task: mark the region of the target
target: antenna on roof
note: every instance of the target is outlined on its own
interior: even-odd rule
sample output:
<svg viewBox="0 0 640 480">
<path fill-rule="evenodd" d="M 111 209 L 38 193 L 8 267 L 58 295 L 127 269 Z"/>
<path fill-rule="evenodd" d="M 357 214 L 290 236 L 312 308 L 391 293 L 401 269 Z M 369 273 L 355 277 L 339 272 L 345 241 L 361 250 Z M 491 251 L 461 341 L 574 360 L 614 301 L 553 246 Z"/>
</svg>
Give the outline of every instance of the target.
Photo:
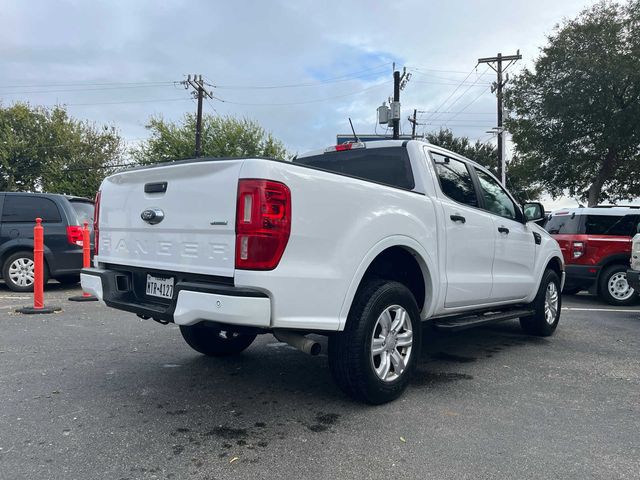
<svg viewBox="0 0 640 480">
<path fill-rule="evenodd" d="M 354 137 L 356 142 L 360 142 L 360 141 L 356 133 L 352 122 L 350 117 L 349 116 L 349 121 Z"/>
</svg>

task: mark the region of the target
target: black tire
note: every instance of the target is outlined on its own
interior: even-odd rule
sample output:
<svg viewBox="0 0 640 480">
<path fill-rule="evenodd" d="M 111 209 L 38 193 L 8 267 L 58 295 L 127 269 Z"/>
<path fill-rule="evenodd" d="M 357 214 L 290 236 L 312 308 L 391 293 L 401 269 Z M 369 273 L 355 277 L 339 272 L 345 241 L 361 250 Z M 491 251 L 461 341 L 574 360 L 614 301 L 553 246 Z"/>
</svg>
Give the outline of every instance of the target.
<svg viewBox="0 0 640 480">
<path fill-rule="evenodd" d="M 8 288 L 17 292 L 29 292 L 33 291 L 33 279 L 30 283 L 22 285 L 19 280 L 14 278 L 13 279 L 10 273 L 10 269 L 13 263 L 18 261 L 33 262 L 33 252 L 27 251 L 18 251 L 7 257 L 2 267 L 2 273 L 3 279 Z M 46 285 L 49 277 L 46 261 L 43 268 L 43 284 Z M 30 271 L 33 275 L 33 265 L 31 265 Z"/>
<path fill-rule="evenodd" d="M 562 297 L 560 294 L 560 279 L 555 271 L 548 269 L 544 273 L 535 299 L 531 305 L 534 308 L 535 312 L 532 316 L 520 318 L 520 325 L 526 334 L 539 336 L 551 336 L 555 331 L 559 322 L 562 303 Z M 548 290 L 550 290 L 549 294 L 552 298 L 554 291 L 557 304 L 555 314 L 551 313 L 549 319 L 547 317 L 547 311 L 546 307 Z M 549 286 L 553 283 L 553 287 Z"/>
<path fill-rule="evenodd" d="M 562 291 L 562 294 L 567 295 L 575 295 L 583 290 L 583 288 L 579 287 L 567 287 L 565 286 Z"/>
<path fill-rule="evenodd" d="M 338 386 L 348 395 L 357 400 L 372 404 L 381 404 L 389 402 L 400 396 L 407 386 L 420 356 L 421 338 L 421 322 L 418 308 L 414 297 L 407 287 L 397 282 L 381 280 L 372 280 L 360 287 L 350 311 L 344 331 L 329 337 L 329 364 L 331 372 Z M 380 346 L 386 350 L 379 355 L 377 368 L 382 368 L 383 353 L 390 365 L 383 381 L 376 373 L 376 360 L 372 354 L 372 343 L 374 335 L 383 335 L 379 321 L 384 311 L 392 307 L 401 307 L 406 313 L 406 324 L 411 325 L 412 343 L 409 347 L 401 346 L 396 348 L 396 341 L 400 340 L 400 335 L 393 338 L 393 344 Z M 397 360 L 391 361 L 392 355 L 406 355 L 408 351 L 408 360 L 404 369 L 396 373 Z M 394 321 L 401 310 L 390 311 L 390 319 Z M 399 330 L 405 341 L 407 332 L 402 326 Z"/>
<path fill-rule="evenodd" d="M 251 345 L 257 335 L 255 334 L 243 334 L 230 331 L 226 331 L 206 322 L 202 322 L 191 326 L 180 326 L 180 331 L 184 339 L 190 347 L 202 354 L 215 357 L 236 355 L 243 351 Z"/>
<path fill-rule="evenodd" d="M 64 285 L 72 285 L 76 284 L 80 282 L 80 275 L 67 275 L 65 276 L 61 276 L 54 279 L 58 281 L 58 282 Z"/>
<path fill-rule="evenodd" d="M 618 264 L 607 267 L 600 273 L 599 280 L 599 293 L 601 298 L 610 305 L 617 306 L 625 306 L 632 305 L 638 300 L 638 294 L 627 282 L 626 277 L 627 265 Z M 628 289 L 625 294 L 623 291 L 625 284 Z"/>
</svg>

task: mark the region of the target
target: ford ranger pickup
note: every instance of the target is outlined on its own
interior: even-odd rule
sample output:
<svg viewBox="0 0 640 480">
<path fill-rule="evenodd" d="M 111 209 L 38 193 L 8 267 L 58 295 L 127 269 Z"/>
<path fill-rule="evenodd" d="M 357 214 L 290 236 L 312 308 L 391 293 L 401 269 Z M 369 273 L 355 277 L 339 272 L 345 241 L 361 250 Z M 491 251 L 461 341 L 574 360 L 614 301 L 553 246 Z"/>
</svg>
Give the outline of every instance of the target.
<svg viewBox="0 0 640 480">
<path fill-rule="evenodd" d="M 452 331 L 517 318 L 526 334 L 548 336 L 556 329 L 560 316 L 565 263 L 557 242 L 535 222 L 545 217 L 540 203 L 519 205 L 489 171 L 471 160 L 419 140 L 341 144 L 285 161 L 262 158 L 204 158 L 158 164 L 113 174 L 103 181 L 96 201 L 94 266 L 81 272 L 82 287 L 108 306 L 163 323 L 175 322 L 186 342 L 199 353 L 212 356 L 234 355 L 249 347 L 258 334 L 269 333 L 307 353 L 318 354 L 321 344 L 308 334 L 327 335 L 329 366 L 338 386 L 349 395 L 366 403 L 381 404 L 397 398 L 405 389 L 419 359 L 423 328 Z"/>
</svg>

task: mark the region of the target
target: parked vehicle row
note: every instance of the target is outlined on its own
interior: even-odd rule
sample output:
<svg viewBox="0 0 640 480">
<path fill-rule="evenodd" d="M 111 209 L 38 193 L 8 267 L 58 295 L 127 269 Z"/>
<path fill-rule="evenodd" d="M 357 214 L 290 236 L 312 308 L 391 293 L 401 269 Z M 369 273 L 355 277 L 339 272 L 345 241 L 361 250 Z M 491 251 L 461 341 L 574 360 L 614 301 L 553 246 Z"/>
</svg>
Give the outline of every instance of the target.
<svg viewBox="0 0 640 480">
<path fill-rule="evenodd" d="M 64 284 L 71 284 L 79 282 L 82 265 L 82 227 L 84 220 L 93 223 L 93 201 L 83 198 L 53 194 L 0 192 L 0 263 L 2 279 L 11 290 L 23 292 L 32 290 L 34 278 L 33 257 L 33 230 L 36 217 L 41 217 L 44 230 L 44 284 L 51 277 Z"/>
<path fill-rule="evenodd" d="M 546 225 L 546 230 L 558 241 L 564 257 L 567 275 L 564 292 L 570 294 L 585 290 L 597 294 L 605 301 L 613 305 L 630 305 L 638 300 L 638 292 L 627 281 L 627 272 L 631 255 L 631 240 L 640 222 L 640 209 L 617 207 L 587 208 L 565 209 L 553 213 Z"/>
<path fill-rule="evenodd" d="M 187 343 L 200 353 L 215 356 L 236 354 L 247 348 L 258 334 L 269 332 L 307 353 L 317 353 L 319 346 L 307 333 L 328 335 L 330 369 L 338 385 L 350 396 L 369 403 L 384 403 L 401 395 L 419 358 L 423 326 L 451 331 L 516 318 L 526 333 L 547 336 L 555 331 L 560 317 L 564 264 L 562 252 L 551 236 L 534 222 L 544 218 L 541 204 L 519 205 L 489 171 L 464 157 L 421 141 L 382 141 L 342 145 L 303 155 L 288 163 L 263 158 L 207 159 L 172 162 L 118 173 L 103 180 L 96 207 L 94 268 L 82 270 L 82 287 L 109 306 L 164 323 L 175 322 Z"/>
</svg>

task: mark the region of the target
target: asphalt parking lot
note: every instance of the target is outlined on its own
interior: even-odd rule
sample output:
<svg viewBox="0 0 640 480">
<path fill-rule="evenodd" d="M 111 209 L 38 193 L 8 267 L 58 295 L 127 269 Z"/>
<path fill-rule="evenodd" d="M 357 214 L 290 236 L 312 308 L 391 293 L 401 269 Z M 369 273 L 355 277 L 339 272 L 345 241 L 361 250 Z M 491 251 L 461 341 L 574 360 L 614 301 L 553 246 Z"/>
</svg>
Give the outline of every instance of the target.
<svg viewBox="0 0 640 480">
<path fill-rule="evenodd" d="M 45 301 L 64 307 L 61 314 L 22 316 L 12 310 L 30 302 L 29 295 L 12 293 L 0 283 L 0 479 L 110 479 L 387 478 L 482 479 L 487 478 L 640 479 L 640 306 L 615 309 L 586 296 L 566 297 L 560 325 L 555 337 L 544 339 L 524 336 L 515 321 L 455 334 L 425 333 L 425 346 L 414 384 L 399 401 L 376 408 L 347 400 L 332 382 L 325 356 L 310 357 L 263 335 L 242 356 L 214 360 L 197 354 L 184 343 L 175 325 L 164 326 L 93 303 L 71 303 L 65 299 L 80 289 L 49 285 Z"/>
</svg>

